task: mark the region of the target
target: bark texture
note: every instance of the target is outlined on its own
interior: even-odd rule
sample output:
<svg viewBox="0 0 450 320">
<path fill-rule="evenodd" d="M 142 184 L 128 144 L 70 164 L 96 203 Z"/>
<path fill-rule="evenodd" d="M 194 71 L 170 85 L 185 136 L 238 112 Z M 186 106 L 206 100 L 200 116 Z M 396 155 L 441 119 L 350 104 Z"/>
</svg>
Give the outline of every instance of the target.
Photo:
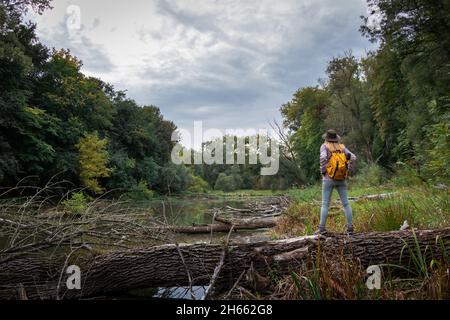
<svg viewBox="0 0 450 320">
<path fill-rule="evenodd" d="M 157 228 L 158 230 L 163 231 L 168 231 L 176 233 L 195 234 L 199 234 L 215 232 L 229 232 L 233 226 L 234 231 L 243 230 L 252 230 L 270 228 L 275 227 L 277 223 L 277 219 L 274 217 L 261 218 L 245 219 L 237 219 L 233 220 L 225 219 L 217 217 L 215 220 L 221 223 L 210 224 L 206 225 L 182 226 L 173 226 Z"/>
</svg>

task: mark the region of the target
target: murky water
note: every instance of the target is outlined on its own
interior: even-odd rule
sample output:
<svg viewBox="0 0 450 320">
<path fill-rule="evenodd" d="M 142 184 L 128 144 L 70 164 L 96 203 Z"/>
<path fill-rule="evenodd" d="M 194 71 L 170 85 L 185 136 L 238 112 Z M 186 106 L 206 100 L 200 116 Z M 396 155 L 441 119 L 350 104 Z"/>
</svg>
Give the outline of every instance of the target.
<svg viewBox="0 0 450 320">
<path fill-rule="evenodd" d="M 237 208 L 243 208 L 247 201 L 235 200 L 225 200 L 195 199 L 166 199 L 168 200 L 153 201 L 148 205 L 154 213 L 154 217 L 160 221 L 165 222 L 171 225 L 184 226 L 196 224 L 208 224 L 212 222 L 211 210 L 215 208 L 220 208 L 226 206 L 231 206 Z"/>
<path fill-rule="evenodd" d="M 192 288 L 186 287 L 159 288 L 157 292 L 152 298 L 175 299 L 196 300 L 201 300 L 205 293 L 208 287 L 206 286 L 192 286 Z"/>
<path fill-rule="evenodd" d="M 188 226 L 210 224 L 213 222 L 213 210 L 229 206 L 236 208 L 245 208 L 249 200 L 237 200 L 219 199 L 215 200 L 207 199 L 170 199 L 166 200 L 155 201 L 148 205 L 152 211 L 153 217 L 159 221 L 169 225 L 182 226 Z M 213 233 L 212 238 L 210 234 L 176 234 L 176 240 L 180 243 L 211 242 L 220 242 L 228 235 L 225 233 Z M 265 240 L 263 233 L 267 230 L 241 230 L 238 232 L 234 232 L 231 236 L 231 241 L 247 242 L 254 241 L 254 236 L 259 240 Z"/>
<path fill-rule="evenodd" d="M 174 200 L 165 201 L 157 201 L 153 203 L 151 207 L 154 212 L 154 217 L 169 224 L 183 226 L 197 224 L 207 224 L 212 223 L 212 209 L 221 208 L 226 206 L 230 206 L 236 208 L 244 208 L 248 202 L 248 199 L 244 200 Z M 191 288 L 185 287 L 157 288 L 157 292 L 151 297 L 155 298 L 176 299 L 199 300 L 204 296 L 207 287 L 199 286 L 195 286 Z M 231 241 L 247 243 L 252 242 L 270 240 L 266 230 L 252 230 L 246 231 L 242 230 L 231 234 Z M 210 234 L 181 234 L 177 235 L 177 241 L 181 243 L 206 242 L 218 242 L 223 240 L 228 235 L 225 233 L 214 233 L 212 238 Z"/>
</svg>

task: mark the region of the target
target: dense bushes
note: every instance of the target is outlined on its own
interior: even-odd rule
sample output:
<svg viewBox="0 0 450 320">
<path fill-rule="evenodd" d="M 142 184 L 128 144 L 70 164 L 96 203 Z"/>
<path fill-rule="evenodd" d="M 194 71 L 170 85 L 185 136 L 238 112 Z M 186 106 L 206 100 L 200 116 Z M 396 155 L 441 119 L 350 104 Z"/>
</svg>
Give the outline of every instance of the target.
<svg viewBox="0 0 450 320">
<path fill-rule="evenodd" d="M 190 185 L 187 190 L 188 192 L 193 193 L 199 194 L 200 193 L 205 193 L 209 191 L 210 189 L 209 185 L 208 184 L 205 180 L 198 176 L 192 176 L 192 180 Z"/>
<path fill-rule="evenodd" d="M 352 178 L 352 184 L 360 186 L 377 186 L 382 184 L 387 181 L 388 175 L 384 169 L 380 166 L 375 164 L 361 164 L 358 172 L 354 178 Z"/>
<path fill-rule="evenodd" d="M 237 189 L 235 180 L 233 176 L 229 176 L 224 173 L 220 173 L 218 177 L 214 188 L 215 190 L 219 190 L 227 192 L 231 192 L 236 190 Z"/>
</svg>

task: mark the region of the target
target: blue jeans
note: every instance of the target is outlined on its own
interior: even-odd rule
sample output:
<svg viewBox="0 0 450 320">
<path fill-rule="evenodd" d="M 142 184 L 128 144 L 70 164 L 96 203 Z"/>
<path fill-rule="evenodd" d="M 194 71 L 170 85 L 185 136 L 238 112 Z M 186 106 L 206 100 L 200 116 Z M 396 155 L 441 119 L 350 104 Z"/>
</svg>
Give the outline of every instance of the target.
<svg viewBox="0 0 450 320">
<path fill-rule="evenodd" d="M 348 199 L 347 190 L 347 181 L 340 181 L 328 179 L 324 179 L 322 187 L 322 204 L 320 222 L 320 227 L 325 228 L 332 192 L 334 188 L 336 188 L 340 197 L 345 213 L 348 225 L 351 226 L 352 224 L 352 210 Z"/>
</svg>

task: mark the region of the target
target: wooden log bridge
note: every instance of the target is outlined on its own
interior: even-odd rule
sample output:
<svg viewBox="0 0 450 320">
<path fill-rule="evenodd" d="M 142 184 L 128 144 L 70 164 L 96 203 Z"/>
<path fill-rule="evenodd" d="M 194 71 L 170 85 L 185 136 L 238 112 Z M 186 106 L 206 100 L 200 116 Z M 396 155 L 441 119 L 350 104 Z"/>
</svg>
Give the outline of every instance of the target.
<svg viewBox="0 0 450 320">
<path fill-rule="evenodd" d="M 213 274 L 219 274 L 220 282 L 229 288 L 243 272 L 251 268 L 264 275 L 276 264 L 281 272 L 288 272 L 283 266 L 295 266 L 295 263 L 302 263 L 315 256 L 320 246 L 320 252 L 327 254 L 341 254 L 353 259 L 358 259 L 363 266 L 388 263 L 402 265 L 409 265 L 412 251 L 416 252 L 418 244 L 422 253 L 428 258 L 441 256 L 450 249 L 450 228 L 438 230 L 361 233 L 350 236 L 337 234 L 328 237 L 318 236 L 309 236 L 291 239 L 247 244 L 231 243 L 227 246 L 216 244 L 171 244 L 147 248 L 116 251 L 106 254 L 77 258 L 73 255 L 59 259 L 49 258 L 44 259 L 37 255 L 7 259 L 0 255 L 0 298 L 6 299 L 17 298 L 78 298 L 125 291 L 137 288 L 208 285 Z M 67 290 L 65 269 L 71 264 L 78 264 L 81 270 L 81 290 Z M 216 269 L 221 264 L 220 270 Z"/>
</svg>

